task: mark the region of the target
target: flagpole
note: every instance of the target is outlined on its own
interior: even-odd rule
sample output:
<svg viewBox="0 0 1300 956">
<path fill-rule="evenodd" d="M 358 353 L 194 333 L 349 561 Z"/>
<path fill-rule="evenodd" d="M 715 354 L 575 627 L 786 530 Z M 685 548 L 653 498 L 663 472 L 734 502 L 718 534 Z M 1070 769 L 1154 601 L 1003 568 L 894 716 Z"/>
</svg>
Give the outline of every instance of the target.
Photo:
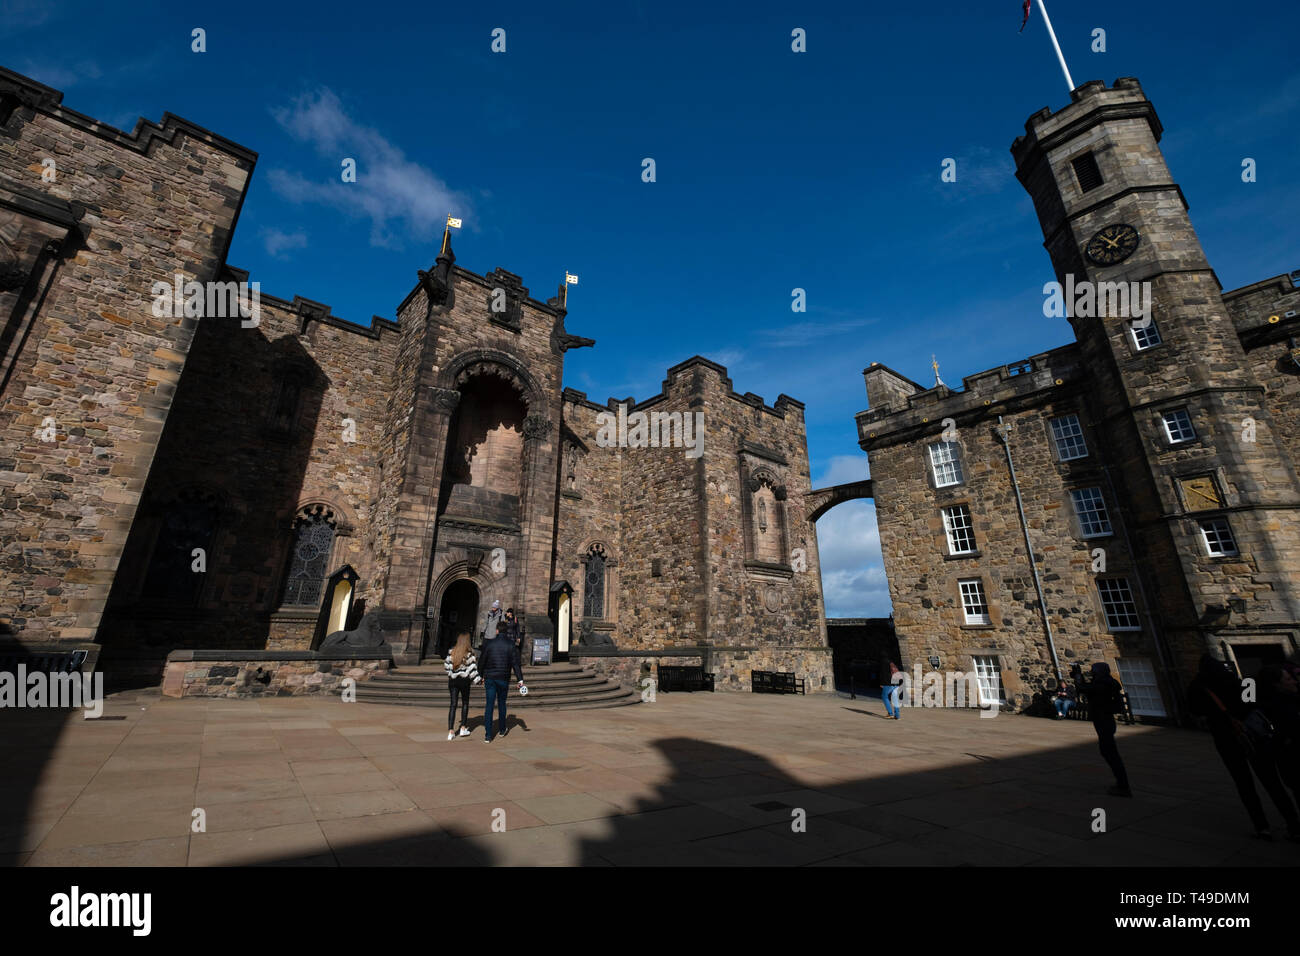
<svg viewBox="0 0 1300 956">
<path fill-rule="evenodd" d="M 1043 18 L 1053 46 L 1068 86 L 1068 90 L 1072 93 L 1075 87 L 1064 58 L 1055 33 L 1045 7 L 1043 0 L 1037 0 L 1037 4 Z"/>
</svg>

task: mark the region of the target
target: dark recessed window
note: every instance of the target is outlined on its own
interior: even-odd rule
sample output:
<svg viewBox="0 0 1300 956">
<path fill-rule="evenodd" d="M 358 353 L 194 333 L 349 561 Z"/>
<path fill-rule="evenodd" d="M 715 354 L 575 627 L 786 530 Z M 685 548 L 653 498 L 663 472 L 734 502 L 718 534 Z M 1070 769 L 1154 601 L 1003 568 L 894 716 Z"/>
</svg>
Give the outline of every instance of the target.
<svg viewBox="0 0 1300 956">
<path fill-rule="evenodd" d="M 1080 186 L 1081 191 L 1085 193 L 1101 185 L 1103 180 L 1093 152 L 1088 152 L 1071 161 L 1073 167 Z"/>
</svg>

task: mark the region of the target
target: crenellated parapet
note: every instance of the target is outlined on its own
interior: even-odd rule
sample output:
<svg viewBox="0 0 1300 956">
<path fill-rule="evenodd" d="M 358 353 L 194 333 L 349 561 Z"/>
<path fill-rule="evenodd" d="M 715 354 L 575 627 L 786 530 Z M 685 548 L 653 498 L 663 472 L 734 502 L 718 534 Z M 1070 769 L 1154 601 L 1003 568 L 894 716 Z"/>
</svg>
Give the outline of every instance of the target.
<svg viewBox="0 0 1300 956">
<path fill-rule="evenodd" d="M 915 440 L 918 436 L 932 432 L 947 417 L 962 425 L 1040 404 L 1079 390 L 1085 380 L 1077 345 L 1071 344 L 963 378 L 962 390 L 954 390 L 942 384 L 926 388 L 875 362 L 864 371 L 869 400 L 874 406 L 856 415 L 860 446 L 865 450 Z"/>
</svg>

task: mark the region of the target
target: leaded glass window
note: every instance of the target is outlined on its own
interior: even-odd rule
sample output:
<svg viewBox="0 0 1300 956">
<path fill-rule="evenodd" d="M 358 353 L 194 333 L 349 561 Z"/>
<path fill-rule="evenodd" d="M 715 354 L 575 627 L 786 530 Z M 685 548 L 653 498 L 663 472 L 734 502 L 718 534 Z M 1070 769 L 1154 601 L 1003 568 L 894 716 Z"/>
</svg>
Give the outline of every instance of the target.
<svg viewBox="0 0 1300 956">
<path fill-rule="evenodd" d="M 583 614 L 584 618 L 603 619 L 605 611 L 605 588 L 606 566 L 605 553 L 597 546 L 590 551 L 587 559 L 584 583 L 584 603 Z"/>
<path fill-rule="evenodd" d="M 290 567 L 287 577 L 283 603 L 292 606 L 315 606 L 320 603 L 332 548 L 335 530 L 328 517 L 322 513 L 300 517 L 295 527 Z"/>
</svg>

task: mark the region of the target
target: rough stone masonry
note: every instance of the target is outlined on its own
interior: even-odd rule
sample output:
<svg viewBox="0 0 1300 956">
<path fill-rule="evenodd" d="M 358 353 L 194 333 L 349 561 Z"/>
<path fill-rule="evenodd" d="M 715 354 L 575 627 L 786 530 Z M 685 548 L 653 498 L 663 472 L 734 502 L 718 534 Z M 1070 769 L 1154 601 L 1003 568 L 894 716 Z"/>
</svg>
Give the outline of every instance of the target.
<svg viewBox="0 0 1300 956">
<path fill-rule="evenodd" d="M 519 277 L 502 269 L 479 275 L 458 265 L 449 238 L 389 318 L 357 326 L 312 299 L 261 294 L 256 324 L 233 317 L 153 314 L 154 283 L 248 282 L 225 258 L 256 159 L 254 152 L 170 114 L 125 134 L 62 106 L 62 93 L 0 69 L 0 496 L 0 628 L 28 644 L 98 647 L 104 669 L 160 676 L 167 653 L 188 648 L 210 652 L 190 679 L 224 685 L 251 653 L 312 651 L 328 575 L 346 565 L 358 573 L 357 599 L 379 615 L 396 663 L 438 655 L 460 630 L 480 629 L 492 600 L 516 609 L 532 637 L 546 637 L 575 660 L 632 680 L 645 663 L 707 663 L 723 688 L 748 688 L 749 669 L 794 670 L 814 692 L 830 689 L 830 668 L 815 529 L 804 497 L 811 489 L 802 403 L 736 393 L 725 368 L 698 356 L 670 369 L 659 395 L 598 404 L 562 385 L 565 352 L 595 343 L 568 331 L 563 297 L 535 298 Z M 703 415 L 703 454 L 681 447 L 629 447 L 599 442 L 597 414 L 627 410 Z"/>
<path fill-rule="evenodd" d="M 1151 289 L 1154 305 L 1150 316 L 1070 314 L 1076 342 L 965 378 L 961 389 L 925 387 L 875 362 L 864 372 L 870 409 L 857 415 L 860 445 L 869 455 L 883 554 L 905 668 L 934 657 L 944 669 L 980 672 L 983 692 L 1019 709 L 1041 701 L 1073 663 L 1108 661 L 1128 691 L 1136 714 L 1156 719 L 1179 716 L 1183 687 L 1205 651 L 1235 662 L 1246 676 L 1300 651 L 1300 411 L 1300 294 L 1292 274 L 1223 293 L 1188 218 L 1187 204 L 1158 147 L 1162 126 L 1136 79 L 1123 78 L 1109 88 L 1095 80 L 1075 89 L 1068 107 L 1033 114 L 1012 147 L 1018 178 L 1033 200 L 1059 284 L 1123 283 Z"/>
</svg>

